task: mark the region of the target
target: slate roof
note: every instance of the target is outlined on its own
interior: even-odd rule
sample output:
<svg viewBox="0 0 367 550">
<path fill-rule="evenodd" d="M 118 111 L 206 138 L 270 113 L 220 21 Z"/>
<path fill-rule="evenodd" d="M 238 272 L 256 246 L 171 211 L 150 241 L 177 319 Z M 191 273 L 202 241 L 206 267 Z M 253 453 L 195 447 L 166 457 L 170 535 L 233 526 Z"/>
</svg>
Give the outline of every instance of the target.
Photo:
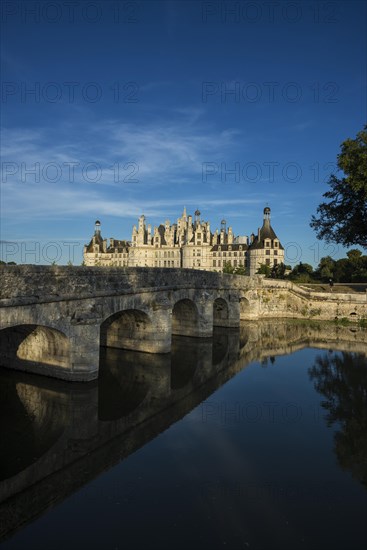
<svg viewBox="0 0 367 550">
<path fill-rule="evenodd" d="M 261 249 L 265 248 L 264 241 L 269 240 L 273 241 L 275 239 L 279 240 L 273 229 L 270 224 L 270 220 L 264 220 L 263 226 L 260 230 L 260 240 L 258 235 L 256 235 L 253 242 L 248 246 L 249 250 L 257 249 Z M 284 249 L 279 241 L 279 247 L 276 249 Z M 274 248 L 273 244 L 271 248 Z"/>
<path fill-rule="evenodd" d="M 97 244 L 99 248 L 99 251 L 102 252 L 103 250 L 103 240 L 100 233 L 98 232 L 96 232 L 92 238 L 90 242 L 87 247 L 86 251 L 89 253 L 94 252 L 94 246 Z"/>
</svg>

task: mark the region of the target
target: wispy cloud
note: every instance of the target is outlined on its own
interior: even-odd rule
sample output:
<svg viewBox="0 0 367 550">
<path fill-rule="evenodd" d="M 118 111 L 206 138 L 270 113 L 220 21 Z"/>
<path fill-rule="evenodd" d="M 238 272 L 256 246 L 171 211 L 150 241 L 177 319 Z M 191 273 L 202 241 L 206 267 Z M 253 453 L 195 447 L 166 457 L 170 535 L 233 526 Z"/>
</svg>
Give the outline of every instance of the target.
<svg viewBox="0 0 367 550">
<path fill-rule="evenodd" d="M 85 214 L 135 217 L 143 210 L 152 215 L 161 215 L 164 209 L 177 202 L 177 196 L 170 200 L 159 200 L 153 188 L 167 188 L 171 195 L 173 190 L 200 182 L 203 162 L 217 158 L 234 148 L 238 132 L 230 128 L 217 132 L 200 124 L 200 113 L 197 109 L 171 112 L 172 120 L 162 119 L 160 123 L 141 125 L 122 123 L 118 120 L 91 121 L 89 125 L 65 123 L 57 128 L 39 128 L 35 131 L 21 128 L 4 129 L 2 177 L 3 214 L 14 219 L 54 219 Z M 209 195 L 191 200 L 191 204 L 209 206 L 223 204 L 223 200 L 216 199 Z M 239 204 L 237 200 L 228 198 L 228 204 L 234 203 Z"/>
</svg>

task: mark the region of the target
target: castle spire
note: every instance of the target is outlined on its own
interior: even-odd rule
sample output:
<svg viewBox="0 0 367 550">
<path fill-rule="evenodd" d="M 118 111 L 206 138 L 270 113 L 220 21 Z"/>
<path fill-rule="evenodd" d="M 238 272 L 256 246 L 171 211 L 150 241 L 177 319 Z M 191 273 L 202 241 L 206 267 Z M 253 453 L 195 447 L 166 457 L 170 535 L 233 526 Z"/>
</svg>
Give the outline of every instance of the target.
<svg viewBox="0 0 367 550">
<path fill-rule="evenodd" d="M 264 226 L 270 226 L 270 217 L 271 211 L 270 207 L 266 206 L 264 209 L 263 214 L 264 212 L 263 220 L 264 218 Z"/>
</svg>

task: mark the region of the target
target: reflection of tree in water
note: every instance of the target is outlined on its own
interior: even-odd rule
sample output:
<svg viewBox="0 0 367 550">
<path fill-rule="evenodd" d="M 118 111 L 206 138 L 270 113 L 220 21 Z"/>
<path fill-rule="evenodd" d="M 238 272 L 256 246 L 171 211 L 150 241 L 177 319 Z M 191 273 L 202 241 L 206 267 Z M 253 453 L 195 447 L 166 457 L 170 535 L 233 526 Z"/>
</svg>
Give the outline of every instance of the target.
<svg viewBox="0 0 367 550">
<path fill-rule="evenodd" d="M 357 479 L 367 488 L 367 367 L 366 356 L 362 354 L 345 352 L 334 355 L 325 354 L 317 357 L 315 365 L 309 369 L 310 378 L 315 381 L 315 389 L 327 398 L 322 403 L 322 407 L 328 411 L 326 418 L 329 427 L 337 421 L 341 428 L 334 436 L 335 450 L 340 466 L 351 471 L 353 476 Z"/>
</svg>

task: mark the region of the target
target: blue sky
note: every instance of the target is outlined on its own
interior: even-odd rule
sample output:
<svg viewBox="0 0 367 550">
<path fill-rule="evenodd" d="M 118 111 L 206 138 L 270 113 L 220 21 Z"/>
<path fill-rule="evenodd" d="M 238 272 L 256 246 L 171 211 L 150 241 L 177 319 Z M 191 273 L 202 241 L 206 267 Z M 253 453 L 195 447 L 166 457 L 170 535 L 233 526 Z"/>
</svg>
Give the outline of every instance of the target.
<svg viewBox="0 0 367 550">
<path fill-rule="evenodd" d="M 343 257 L 345 249 L 319 242 L 308 223 L 327 188 L 326 179 L 334 170 L 341 142 L 361 130 L 366 121 L 366 4 L 362 2 L 255 2 L 209 1 L 47 2 L 30 1 L 2 3 L 2 134 L 1 235 L 3 260 L 32 263 L 81 262 L 83 244 L 89 242 L 97 217 L 102 223 L 102 236 L 128 239 L 140 213 L 144 213 L 153 226 L 167 219 L 174 223 L 185 205 L 191 214 L 198 208 L 214 230 L 224 217 L 236 234 L 248 235 L 261 224 L 263 207 L 267 204 L 272 208 L 272 224 L 286 249 L 286 263 L 302 261 L 316 265 L 322 256 Z"/>
</svg>

